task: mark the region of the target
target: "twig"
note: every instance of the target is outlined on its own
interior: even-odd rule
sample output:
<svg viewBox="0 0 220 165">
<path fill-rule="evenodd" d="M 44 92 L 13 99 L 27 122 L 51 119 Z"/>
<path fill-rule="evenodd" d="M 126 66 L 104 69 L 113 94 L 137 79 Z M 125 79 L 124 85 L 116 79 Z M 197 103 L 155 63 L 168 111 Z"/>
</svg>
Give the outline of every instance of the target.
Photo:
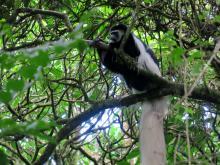
<svg viewBox="0 0 220 165">
<path fill-rule="evenodd" d="M 111 108 L 117 107 L 128 106 L 147 99 L 153 99 L 167 95 L 171 95 L 178 96 L 184 95 L 184 86 L 181 84 L 177 84 L 169 83 L 165 80 L 159 77 L 158 76 L 158 81 L 162 81 L 165 83 L 167 83 L 164 88 L 158 88 L 154 90 L 147 93 L 136 94 L 121 98 L 122 99 L 114 99 L 101 101 L 98 103 L 92 105 L 88 110 L 83 112 L 79 115 L 71 119 L 69 119 L 68 123 L 59 131 L 56 137 L 56 142 L 58 143 L 49 143 L 46 148 L 44 152 L 40 157 L 35 163 L 35 165 L 41 164 L 47 161 L 59 143 L 61 141 L 70 135 L 72 131 L 82 124 L 84 122 L 88 120 L 98 114 L 104 110 Z M 201 88 L 195 88 L 189 97 L 189 98 L 214 101 L 216 103 L 220 104 L 220 94 L 215 91 L 212 91 L 212 95 L 207 95 L 207 93 L 205 89 Z M 147 75 L 153 79 L 154 75 L 150 73 L 146 73 L 145 77 Z"/>
<path fill-rule="evenodd" d="M 44 15 L 53 16 L 58 18 L 63 19 L 70 32 L 74 30 L 73 29 L 68 17 L 66 14 L 55 11 L 49 10 L 38 9 L 32 8 L 19 8 L 17 9 L 13 12 L 11 16 L 8 20 L 9 23 L 11 23 L 15 22 L 16 18 L 19 14 L 20 13 L 29 13 L 35 15 L 40 14 Z"/>
<path fill-rule="evenodd" d="M 194 90 L 197 85 L 199 81 L 202 77 L 208 68 L 208 67 L 211 63 L 215 57 L 220 48 L 220 40 L 218 40 L 215 47 L 212 55 L 206 64 L 203 69 L 198 76 L 191 87 L 187 93 L 186 92 L 182 99 L 183 99 L 185 100 L 190 94 L 191 96 L 192 91 Z"/>
<path fill-rule="evenodd" d="M 139 3 L 136 2 L 136 8 L 135 9 L 132 13 L 132 19 L 130 25 L 130 27 L 129 25 L 122 40 L 119 48 L 119 55 L 121 51 L 122 52 L 123 52 L 123 48 L 125 44 L 125 42 L 126 42 L 128 38 L 132 28 L 134 25 L 137 18 L 137 15 L 139 7 Z"/>
</svg>

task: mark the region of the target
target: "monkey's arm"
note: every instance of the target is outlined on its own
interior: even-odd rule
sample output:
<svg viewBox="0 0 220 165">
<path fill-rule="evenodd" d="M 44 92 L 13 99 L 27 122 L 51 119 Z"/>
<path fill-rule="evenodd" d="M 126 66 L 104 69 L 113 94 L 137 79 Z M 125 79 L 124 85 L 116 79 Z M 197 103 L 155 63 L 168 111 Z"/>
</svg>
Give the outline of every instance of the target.
<svg viewBox="0 0 220 165">
<path fill-rule="evenodd" d="M 96 38 L 98 39 L 92 40 L 85 40 L 91 47 L 96 48 L 97 51 L 101 62 L 106 68 L 115 73 L 118 73 L 123 74 L 123 70 L 121 68 L 117 63 L 117 58 L 116 54 L 113 49 L 108 44 L 104 43 L 102 39 Z"/>
<path fill-rule="evenodd" d="M 142 91 L 153 89 L 155 85 L 154 84 L 151 80 L 140 74 L 139 74 L 138 70 L 133 69 L 131 66 L 125 65 L 127 64 L 123 62 L 123 59 L 119 59 L 121 58 L 113 51 L 115 50 L 110 49 L 106 51 L 98 49 L 97 49 L 101 62 L 104 66 L 112 72 L 119 74 L 120 74 L 123 76 L 126 83 L 129 88 L 133 87 L 134 88 L 137 90 Z"/>
<path fill-rule="evenodd" d="M 119 65 L 117 61 L 119 57 L 118 57 L 113 48 L 112 49 L 110 45 L 107 50 L 106 50 L 101 47 L 96 47 L 102 64 L 108 69 L 112 72 L 119 74 L 123 74 L 122 75 L 126 74 L 126 71 L 124 67 L 120 65 Z"/>
</svg>

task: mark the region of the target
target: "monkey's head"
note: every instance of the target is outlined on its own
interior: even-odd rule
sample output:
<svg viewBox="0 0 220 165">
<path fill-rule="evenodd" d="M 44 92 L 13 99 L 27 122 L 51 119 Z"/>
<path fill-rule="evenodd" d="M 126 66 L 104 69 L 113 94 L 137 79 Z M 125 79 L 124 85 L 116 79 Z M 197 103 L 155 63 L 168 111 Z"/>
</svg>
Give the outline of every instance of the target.
<svg viewBox="0 0 220 165">
<path fill-rule="evenodd" d="M 112 44 L 120 44 L 121 41 L 126 32 L 127 28 L 127 26 L 123 24 L 120 24 L 113 26 L 110 31 L 110 38 L 109 43 Z"/>
</svg>

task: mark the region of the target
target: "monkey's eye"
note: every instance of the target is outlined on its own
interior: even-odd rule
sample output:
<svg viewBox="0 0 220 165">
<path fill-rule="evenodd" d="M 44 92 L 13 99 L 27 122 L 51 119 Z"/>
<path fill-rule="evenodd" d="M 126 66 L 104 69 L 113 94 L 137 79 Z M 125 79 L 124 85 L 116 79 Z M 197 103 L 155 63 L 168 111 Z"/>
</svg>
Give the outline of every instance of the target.
<svg viewBox="0 0 220 165">
<path fill-rule="evenodd" d="M 115 43 L 120 41 L 123 35 L 123 33 L 119 30 L 114 30 L 110 32 L 110 43 Z"/>
<path fill-rule="evenodd" d="M 114 30 L 110 32 L 110 35 L 115 35 L 115 36 L 119 34 L 121 32 L 118 30 Z"/>
</svg>

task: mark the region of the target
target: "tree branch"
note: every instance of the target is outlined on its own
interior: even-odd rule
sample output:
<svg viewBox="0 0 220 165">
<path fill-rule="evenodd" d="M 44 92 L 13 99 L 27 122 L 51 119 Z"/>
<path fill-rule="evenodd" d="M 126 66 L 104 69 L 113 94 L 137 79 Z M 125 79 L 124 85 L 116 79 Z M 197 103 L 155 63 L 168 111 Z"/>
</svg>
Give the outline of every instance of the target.
<svg viewBox="0 0 220 165">
<path fill-rule="evenodd" d="M 40 14 L 44 15 L 53 16 L 58 18 L 63 19 L 70 32 L 74 30 L 73 29 L 68 17 L 66 14 L 55 11 L 49 10 L 38 9 L 32 8 L 19 8 L 17 9 L 13 12 L 11 16 L 8 20 L 8 23 L 12 23 L 16 20 L 16 16 L 17 17 L 19 13 L 29 13 L 35 15 Z"/>
<path fill-rule="evenodd" d="M 69 120 L 67 124 L 59 131 L 56 137 L 56 143 L 49 143 L 46 148 L 44 152 L 35 164 L 36 165 L 46 162 L 55 149 L 58 143 L 70 135 L 70 133 L 84 122 L 106 109 L 131 105 L 146 99 L 153 99 L 168 95 L 179 96 L 184 96 L 184 88 L 183 84 L 178 84 L 166 81 L 165 79 L 161 78 L 156 75 L 141 69 L 137 68 L 133 61 L 128 57 L 122 56 L 123 60 L 117 60 L 118 65 L 122 67 L 127 67 L 135 72 L 141 76 L 146 77 L 147 80 L 151 81 L 151 83 L 155 84 L 154 88 L 149 91 L 145 93 L 132 95 L 118 99 L 104 100 L 93 105 L 86 111 L 75 117 Z M 200 87 L 196 87 L 188 97 L 193 99 L 197 99 L 210 102 L 217 104 L 220 104 L 220 93 L 213 90 Z M 108 50 L 108 46 L 100 41 L 94 41 L 87 40 L 89 45 L 95 48 L 100 48 L 104 50 Z"/>
<path fill-rule="evenodd" d="M 182 96 L 184 95 L 184 86 L 181 84 L 168 83 L 165 88 L 160 88 L 150 91 L 146 93 L 139 94 L 135 94 L 125 97 L 119 99 L 115 99 L 105 100 L 95 104 L 88 109 L 88 110 L 73 118 L 69 119 L 68 123 L 59 131 L 56 137 L 56 142 L 58 143 L 49 143 L 46 148 L 44 152 L 35 164 L 35 165 L 39 165 L 47 161 L 59 143 L 61 141 L 71 134 L 71 132 L 79 126 L 84 122 L 88 120 L 98 114 L 104 110 L 111 108 L 127 106 L 131 105 L 144 100 L 147 99 L 153 99 L 167 95 Z M 215 103 L 220 104 L 220 94 L 214 91 L 208 91 L 202 88 L 195 88 L 194 90 L 189 97 L 190 98 L 194 99 L 198 99 L 206 101 L 210 101 Z"/>
</svg>

